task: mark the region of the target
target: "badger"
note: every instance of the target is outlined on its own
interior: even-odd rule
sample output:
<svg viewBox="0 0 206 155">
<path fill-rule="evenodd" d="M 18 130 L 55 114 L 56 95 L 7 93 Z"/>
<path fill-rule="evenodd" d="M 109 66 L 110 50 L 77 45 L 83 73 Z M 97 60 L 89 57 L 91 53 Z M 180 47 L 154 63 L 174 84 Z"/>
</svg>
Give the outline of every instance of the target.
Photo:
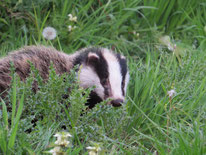
<svg viewBox="0 0 206 155">
<path fill-rule="evenodd" d="M 94 87 L 86 104 L 91 108 L 92 108 L 98 103 L 109 98 L 110 100 L 109 104 L 111 104 L 115 107 L 121 106 L 125 99 L 126 91 L 129 80 L 129 73 L 126 60 L 124 56 L 114 52 L 106 48 L 94 47 L 85 48 L 78 51 L 73 54 L 67 54 L 61 51 L 59 51 L 51 47 L 39 46 L 27 46 L 16 51 L 11 52 L 8 56 L 0 59 L 0 97 L 4 97 L 6 94 L 6 90 L 10 87 L 11 79 L 11 62 L 14 64 L 15 71 L 22 81 L 23 81 L 29 76 L 30 72 L 30 61 L 39 72 L 41 77 L 44 79 L 47 79 L 49 74 L 49 68 L 51 61 L 57 74 L 61 75 L 66 72 L 70 72 L 73 67 L 77 65 L 82 66 L 78 74 L 80 82 L 80 86 L 84 88 Z"/>
</svg>

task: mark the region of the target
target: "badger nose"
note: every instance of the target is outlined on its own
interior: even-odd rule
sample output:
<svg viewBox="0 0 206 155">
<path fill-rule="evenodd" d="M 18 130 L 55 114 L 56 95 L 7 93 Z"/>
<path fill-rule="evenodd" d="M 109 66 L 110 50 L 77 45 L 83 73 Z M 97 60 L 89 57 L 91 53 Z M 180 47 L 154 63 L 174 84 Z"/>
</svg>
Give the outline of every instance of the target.
<svg viewBox="0 0 206 155">
<path fill-rule="evenodd" d="M 122 105 L 123 101 L 122 99 L 115 99 L 117 100 L 112 100 L 111 103 L 114 107 L 118 107 Z"/>
</svg>

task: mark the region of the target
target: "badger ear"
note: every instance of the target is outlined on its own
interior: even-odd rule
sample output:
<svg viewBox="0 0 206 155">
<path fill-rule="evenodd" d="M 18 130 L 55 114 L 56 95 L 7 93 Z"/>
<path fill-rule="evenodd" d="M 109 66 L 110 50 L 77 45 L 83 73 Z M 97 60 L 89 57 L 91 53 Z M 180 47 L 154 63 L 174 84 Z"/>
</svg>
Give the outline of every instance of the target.
<svg viewBox="0 0 206 155">
<path fill-rule="evenodd" d="M 99 56 L 95 53 L 88 53 L 88 55 L 86 63 L 88 65 L 92 65 L 97 63 L 99 59 Z"/>
</svg>

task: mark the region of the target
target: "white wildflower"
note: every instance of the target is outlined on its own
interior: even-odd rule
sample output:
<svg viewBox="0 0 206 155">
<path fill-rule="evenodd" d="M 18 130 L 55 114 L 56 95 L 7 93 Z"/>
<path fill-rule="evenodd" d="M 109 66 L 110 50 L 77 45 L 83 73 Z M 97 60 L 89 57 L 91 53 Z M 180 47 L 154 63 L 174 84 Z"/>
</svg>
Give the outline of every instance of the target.
<svg viewBox="0 0 206 155">
<path fill-rule="evenodd" d="M 72 31 L 72 26 L 70 24 L 68 27 L 68 31 Z"/>
<path fill-rule="evenodd" d="M 174 49 L 173 45 L 169 43 L 167 46 L 168 46 L 168 50 L 173 51 L 174 51 Z"/>
<path fill-rule="evenodd" d="M 88 155 L 99 155 L 94 151 L 90 151 L 89 150 Z"/>
<path fill-rule="evenodd" d="M 70 24 L 68 27 L 68 31 L 70 32 L 75 29 L 78 27 L 74 26 L 72 27 Z"/>
<path fill-rule="evenodd" d="M 57 146 L 55 147 L 51 150 L 47 152 L 50 153 L 53 155 L 57 155 L 61 153 L 61 147 Z"/>
<path fill-rule="evenodd" d="M 70 133 L 66 132 L 59 132 L 55 134 L 54 137 L 57 137 L 57 141 L 56 139 L 55 144 L 62 146 L 66 146 L 65 147 L 69 145 L 70 142 L 67 140 L 67 137 L 72 137 L 72 135 Z"/>
<path fill-rule="evenodd" d="M 63 136 L 68 137 L 72 137 L 72 135 L 70 133 L 66 132 L 64 132 L 65 135 Z"/>
<path fill-rule="evenodd" d="M 176 91 L 173 89 L 167 92 L 169 97 L 171 98 L 176 95 Z"/>
<path fill-rule="evenodd" d="M 93 147 L 89 146 L 85 148 L 88 150 L 96 150 L 96 147 Z"/>
<path fill-rule="evenodd" d="M 76 22 L 77 22 L 77 16 L 76 16 L 74 17 L 72 17 L 74 18 L 70 20 Z"/>
<path fill-rule="evenodd" d="M 173 51 L 176 49 L 176 44 L 173 44 L 170 39 L 170 37 L 166 35 L 167 36 L 164 36 L 160 37 L 159 42 L 160 40 L 160 43 L 166 46 L 167 46 L 168 50 Z"/>
<path fill-rule="evenodd" d="M 131 32 L 137 37 L 139 37 L 139 33 L 138 33 L 135 31 Z"/>
<path fill-rule="evenodd" d="M 55 140 L 55 144 L 62 146 L 66 146 L 65 147 L 69 145 L 70 142 L 65 139 L 64 140 L 60 139 L 59 138 L 56 142 Z"/>
<path fill-rule="evenodd" d="M 45 29 L 44 27 L 42 34 L 44 38 L 48 40 L 52 40 L 56 38 L 56 30 L 52 27 L 46 27 Z"/>
<path fill-rule="evenodd" d="M 68 14 L 69 18 L 70 21 L 77 22 L 77 17 L 75 15 L 74 18 L 72 14 Z"/>
<path fill-rule="evenodd" d="M 94 147 L 89 146 L 85 148 L 90 151 L 89 152 L 88 151 L 89 155 L 98 155 L 101 150 L 102 149 L 98 146 Z"/>
<path fill-rule="evenodd" d="M 56 139 L 61 139 L 69 137 L 73 137 L 72 136 L 70 133 L 66 132 L 59 132 L 57 133 L 53 136 L 58 138 Z"/>
</svg>

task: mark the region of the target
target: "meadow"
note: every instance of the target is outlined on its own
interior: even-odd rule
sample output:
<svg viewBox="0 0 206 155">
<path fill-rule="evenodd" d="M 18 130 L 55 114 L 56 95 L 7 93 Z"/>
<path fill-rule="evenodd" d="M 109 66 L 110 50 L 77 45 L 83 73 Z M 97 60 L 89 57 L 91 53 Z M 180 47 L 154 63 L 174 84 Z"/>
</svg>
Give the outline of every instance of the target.
<svg viewBox="0 0 206 155">
<path fill-rule="evenodd" d="M 130 75 L 130 82 L 127 91 L 126 103 L 122 107 L 116 108 L 100 103 L 95 108 L 88 110 L 85 105 L 90 89 L 86 90 L 81 89 L 75 81 L 75 72 L 58 76 L 51 65 L 48 83 L 44 83 L 35 68 L 32 68 L 31 75 L 24 84 L 13 72 L 12 86 L 6 101 L 0 100 L 0 154 L 45 154 L 57 152 L 57 154 L 105 154 L 114 155 L 119 154 L 136 155 L 140 154 L 163 155 L 167 154 L 182 155 L 206 155 L 206 51 L 206 2 L 202 0 L 115 0 L 95 0 L 76 1 L 54 0 L 2 0 L 0 4 L 0 57 L 6 56 L 10 51 L 18 49 L 26 45 L 40 45 L 51 46 L 66 53 L 72 53 L 83 47 L 98 46 L 110 48 L 125 55 L 129 63 Z M 46 27 L 53 27 L 57 34 L 54 39 L 50 40 L 41 35 Z M 33 80 L 39 81 L 39 91 L 35 94 L 31 89 Z M 67 88 L 73 88 L 68 99 L 62 99 L 62 95 L 66 93 Z M 59 136 L 65 138 L 65 143 L 58 147 L 56 140 Z M 12 111 L 7 111 L 6 104 L 9 100 Z"/>
</svg>

